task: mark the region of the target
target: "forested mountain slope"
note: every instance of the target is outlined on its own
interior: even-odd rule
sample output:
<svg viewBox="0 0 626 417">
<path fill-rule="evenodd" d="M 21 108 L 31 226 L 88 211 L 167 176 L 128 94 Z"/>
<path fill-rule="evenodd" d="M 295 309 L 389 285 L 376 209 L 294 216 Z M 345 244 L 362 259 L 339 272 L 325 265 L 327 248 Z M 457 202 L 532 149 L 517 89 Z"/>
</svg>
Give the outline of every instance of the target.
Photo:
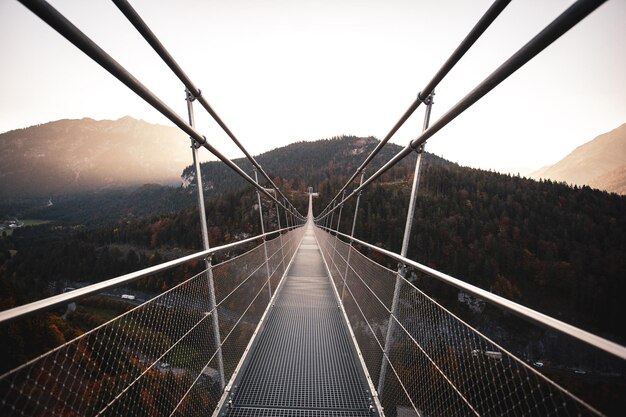
<svg viewBox="0 0 626 417">
<path fill-rule="evenodd" d="M 537 182 L 529 179 L 462 167 L 427 154 L 424 162 L 409 255 L 413 259 L 533 308 L 623 343 L 626 334 L 620 321 L 626 314 L 626 306 L 621 300 L 626 291 L 626 198 L 585 187 L 572 187 L 548 181 Z M 154 264 L 200 248 L 198 214 L 194 206 L 178 211 L 173 205 L 165 214 L 157 211 L 166 206 L 155 203 L 176 201 L 176 195 L 187 195 L 189 205 L 193 203 L 195 190 L 188 184 L 187 188 L 157 189 L 132 204 L 147 206 L 142 215 L 125 216 L 107 225 L 91 228 L 59 222 L 15 230 L 13 236 L 0 238 L 0 305 L 5 308 L 57 293 L 69 281 L 93 282 Z M 376 143 L 374 139 L 337 138 L 310 143 L 298 143 L 260 155 L 259 160 L 304 215 L 307 205 L 306 186 L 312 186 L 321 194 L 315 200 L 315 211 L 319 213 Z M 357 219 L 356 237 L 394 251 L 399 251 L 410 191 L 415 155 L 411 155 L 364 191 Z M 231 182 L 228 191 L 215 180 L 207 198 L 207 214 L 211 244 L 215 246 L 260 233 L 255 192 L 242 181 Z M 145 290 L 168 288 L 184 279 L 181 272 L 142 284 Z M 219 163 L 203 164 L 204 178 L 224 179 L 225 168 Z M 268 231 L 277 227 L 275 205 L 264 199 L 263 206 Z M 343 209 L 341 230 L 347 233 L 354 213 L 354 198 Z M 400 148 L 392 145 L 385 148 L 368 172 L 379 166 Z M 428 280 L 419 284 L 428 288 Z"/>
<path fill-rule="evenodd" d="M 310 142 L 298 142 L 259 155 L 255 158 L 264 168 L 280 188 L 285 188 L 305 192 L 308 186 L 313 186 L 317 191 L 321 184 L 334 181 L 338 183 L 343 178 L 352 174 L 380 141 L 372 137 L 362 138 L 351 136 L 343 136 L 327 139 Z M 201 164 L 203 186 L 208 195 L 245 187 L 245 181 L 236 175 L 220 162 L 215 161 Z M 402 149 L 399 145 L 387 144 L 368 167 L 368 172 L 372 172 Z M 190 165 L 183 171 L 183 185 L 195 184 L 195 175 Z M 234 159 L 234 162 L 252 176 L 252 165 L 244 158 Z M 443 164 L 450 163 L 428 153 L 427 157 L 432 163 Z M 412 169 L 408 163 L 403 161 L 400 165 L 405 172 Z"/>
<path fill-rule="evenodd" d="M 626 315 L 626 304 L 621 301 L 626 291 L 626 197 L 595 190 L 465 168 L 427 154 L 424 161 L 408 257 L 505 297 L 624 344 L 626 333 L 620 319 Z M 145 186 L 133 191 L 109 191 L 101 201 L 96 194 L 76 200 L 87 204 L 55 204 L 51 223 L 14 230 L 13 235 L 0 237 L 0 308 L 4 309 L 61 292 L 65 287 L 99 281 L 162 262 L 200 249 L 201 243 L 193 182 L 189 167 L 184 174 L 186 187 Z M 584 380 L 598 386 L 591 391 L 586 386 L 577 390 L 608 405 L 615 403 L 611 390 L 599 395 L 605 384 L 622 384 L 624 373 L 573 346 L 566 351 L 547 333 L 518 326 L 512 317 L 495 308 L 469 309 L 457 289 L 437 284 L 433 279 L 417 275 L 414 281 L 419 288 L 528 362 L 544 360 L 542 372 L 560 374 L 574 387 L 583 380 L 572 371 L 578 367 L 589 370 Z M 307 205 L 306 187 L 313 186 L 319 194 L 313 205 L 318 214 L 377 143 L 375 139 L 350 137 L 298 143 L 260 155 L 257 159 L 304 215 Z M 62 309 L 0 329 L 0 336 L 6 341 L 0 354 L 4 358 L 0 370 L 7 370 L 133 307 L 117 300 L 93 299 L 66 319 Z M 357 218 L 356 237 L 396 252 L 400 249 L 416 155 L 411 155 L 364 190 Z M 249 185 L 229 173 L 221 163 L 214 162 L 202 165 L 207 192 L 207 217 L 212 247 L 260 233 L 256 195 Z M 166 273 L 149 277 L 122 290 L 149 297 L 179 283 L 200 270 L 197 261 Z M 265 230 L 274 230 L 278 225 L 275 206 L 264 198 Z M 401 148 L 389 144 L 366 170 L 371 173 Z M 344 205 L 340 230 L 347 233 L 354 215 L 354 198 Z M 395 270 L 398 265 L 370 252 L 374 259 Z M 217 262 L 241 252 L 222 253 Z M 99 222 L 81 224 L 97 214 Z M 251 174 L 249 163 L 238 161 Z"/>
<path fill-rule="evenodd" d="M 548 181 L 539 181 L 462 167 L 431 155 L 425 156 L 409 257 L 506 297 L 595 331 L 611 333 L 614 337 L 626 338 L 623 328 L 615 317 L 623 317 L 626 312 L 619 294 L 626 294 L 626 283 L 623 279 L 626 263 L 626 198 L 584 187 L 572 187 Z M 319 212 L 377 143 L 373 138 L 342 137 L 314 142 L 297 143 L 257 156 L 259 161 L 304 214 L 306 209 L 306 186 L 312 186 L 321 194 L 315 201 L 315 211 Z M 377 181 L 364 192 L 357 222 L 356 237 L 399 252 L 410 191 L 415 155 L 411 155 Z M 213 162 L 202 165 L 203 177 L 208 190 L 208 216 L 214 244 L 231 241 L 237 233 L 255 233 L 259 227 L 254 212 L 254 194 L 244 181 L 228 175 L 222 163 Z M 144 211 L 144 217 L 132 217 L 100 229 L 96 246 L 110 243 L 129 243 L 157 250 L 161 247 L 199 248 L 199 242 L 195 208 L 154 217 Z M 398 145 L 387 145 L 367 170 L 371 172 L 399 150 Z M 343 209 L 342 231 L 347 232 L 353 216 L 354 198 Z M 19 247 L 19 255 L 3 267 L 13 271 L 11 265 L 28 258 L 28 247 Z M 170 191 L 187 195 L 189 205 L 193 203 L 194 187 Z M 148 195 L 158 201 L 172 199 L 165 190 Z M 275 209 L 266 201 L 266 213 L 271 213 L 270 226 L 275 227 Z M 82 270 L 87 279 L 91 278 L 88 267 Z M 85 232 L 80 239 L 94 240 Z M 13 243 L 19 246 L 19 230 Z M 240 164 L 249 170 L 249 164 L 239 160 Z M 191 171 L 188 167 L 183 175 L 189 177 Z"/>
</svg>

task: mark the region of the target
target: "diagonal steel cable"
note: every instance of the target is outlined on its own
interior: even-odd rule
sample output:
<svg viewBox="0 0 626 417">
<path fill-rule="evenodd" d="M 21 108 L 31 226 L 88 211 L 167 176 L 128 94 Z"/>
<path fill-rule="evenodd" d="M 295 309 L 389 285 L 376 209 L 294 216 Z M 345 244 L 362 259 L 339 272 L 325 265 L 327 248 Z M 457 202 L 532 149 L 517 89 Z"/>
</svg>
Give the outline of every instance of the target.
<svg viewBox="0 0 626 417">
<path fill-rule="evenodd" d="M 291 208 L 296 209 L 289 200 L 275 184 L 259 163 L 255 159 L 242 144 L 217 113 L 210 105 L 199 89 L 191 80 L 147 24 L 130 4 L 127 0 L 112 0 L 113 2 L 173 72 L 185 86 L 194 98 L 198 100 L 215 121 L 243 153 L 256 169 L 258 169 L 275 190 L 284 198 L 286 198 Z"/>
<path fill-rule="evenodd" d="M 327 206 L 321 213 L 323 215 L 330 206 L 347 188 L 367 166 L 399 129 L 434 90 L 437 86 L 475 43 L 485 31 L 496 19 L 508 4 L 512 0 L 496 0 L 484 14 L 457 47 L 434 76 L 418 94 L 417 97 L 401 117 L 387 134 L 377 145 L 374 149 L 352 175 Z"/>
<path fill-rule="evenodd" d="M 562 13 L 540 32 L 495 70 L 469 93 L 450 109 L 419 136 L 411 142 L 345 198 L 337 203 L 337 205 L 343 204 L 407 156 L 422 145 L 431 137 L 483 97 L 511 75 L 541 52 L 605 2 L 607 0 L 578 0 Z M 317 217 L 318 221 L 336 209 L 334 208 L 324 214 Z"/>
<path fill-rule="evenodd" d="M 264 188 L 258 184 L 237 165 L 208 143 L 207 139 L 191 126 L 120 64 L 45 0 L 17 0 L 21 3 L 87 55 L 171 121 L 179 128 L 189 135 L 197 144 L 207 149 L 236 173 L 273 201 L 288 211 L 292 210 L 281 202 Z"/>
</svg>

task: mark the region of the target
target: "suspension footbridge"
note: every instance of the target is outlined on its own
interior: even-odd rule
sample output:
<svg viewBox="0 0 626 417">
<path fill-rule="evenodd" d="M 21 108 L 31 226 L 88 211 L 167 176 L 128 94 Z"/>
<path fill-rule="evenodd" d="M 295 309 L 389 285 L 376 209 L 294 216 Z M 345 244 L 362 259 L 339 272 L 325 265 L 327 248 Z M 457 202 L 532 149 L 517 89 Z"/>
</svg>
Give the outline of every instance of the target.
<svg viewBox="0 0 626 417">
<path fill-rule="evenodd" d="M 304 415 L 371 416 L 375 410 L 372 395 L 349 332 L 349 328 L 338 302 L 338 295 L 329 275 L 314 234 L 313 226 L 310 221 L 305 227 L 304 236 L 280 287 L 257 336 L 245 366 L 228 389 L 226 416 L 273 415 L 277 416 Z"/>
<path fill-rule="evenodd" d="M 420 280 L 432 280 L 480 300 L 498 311 L 513 315 L 531 325 L 549 329 L 564 337 L 564 347 L 573 342 L 624 365 L 625 347 L 440 272 L 406 257 L 419 187 L 421 155 L 429 138 L 601 5 L 604 1 L 578 0 L 436 121 L 430 124 L 434 89 L 510 2 L 496 0 L 388 133 L 323 210 L 313 213 L 313 195 L 310 191 L 308 214 L 301 214 L 220 117 L 127 0 L 113 1 L 184 85 L 189 120 L 183 119 L 45 0 L 20 0 L 24 5 L 190 136 L 196 177 L 203 251 L 49 298 L 0 312 L 0 325 L 7 326 L 46 311 L 91 299 L 110 289 L 125 287 L 193 263 L 201 266 L 175 286 L 131 307 L 100 325 L 0 375 L 0 414 L 8 416 L 86 415 L 151 416 L 205 415 L 222 416 L 562 416 L 605 415 L 603 410 L 564 387 L 454 313 L 419 286 Z M 200 147 L 208 150 L 256 189 L 262 234 L 217 247 L 210 247 L 198 157 Z M 391 252 L 355 237 L 361 195 L 372 182 L 412 152 L 418 152 L 401 253 Z M 218 151 L 195 127 L 194 104 L 197 100 L 245 155 L 254 169 L 254 178 Z M 364 170 L 399 128 L 423 104 L 426 108 L 423 132 L 367 179 Z M 350 235 L 339 232 L 346 201 L 355 199 Z M 278 229 L 266 231 L 262 199 L 270 204 L 278 222 Z M 213 265 L 211 257 L 224 254 L 227 260 Z"/>
</svg>

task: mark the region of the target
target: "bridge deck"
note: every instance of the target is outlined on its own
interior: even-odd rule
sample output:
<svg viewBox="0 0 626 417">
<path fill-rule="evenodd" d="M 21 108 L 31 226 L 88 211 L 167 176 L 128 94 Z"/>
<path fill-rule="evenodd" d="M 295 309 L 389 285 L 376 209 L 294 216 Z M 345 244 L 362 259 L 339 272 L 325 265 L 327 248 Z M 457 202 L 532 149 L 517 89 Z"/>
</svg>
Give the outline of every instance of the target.
<svg viewBox="0 0 626 417">
<path fill-rule="evenodd" d="M 270 310 L 263 328 L 259 333 L 247 361 L 239 375 L 232 390 L 232 405 L 220 415 L 233 416 L 326 416 L 349 417 L 372 416 L 369 409 L 371 395 L 351 340 L 343 315 L 338 307 L 337 296 L 324 264 L 321 253 L 314 237 L 312 227 L 308 225 L 301 245 Z"/>
</svg>

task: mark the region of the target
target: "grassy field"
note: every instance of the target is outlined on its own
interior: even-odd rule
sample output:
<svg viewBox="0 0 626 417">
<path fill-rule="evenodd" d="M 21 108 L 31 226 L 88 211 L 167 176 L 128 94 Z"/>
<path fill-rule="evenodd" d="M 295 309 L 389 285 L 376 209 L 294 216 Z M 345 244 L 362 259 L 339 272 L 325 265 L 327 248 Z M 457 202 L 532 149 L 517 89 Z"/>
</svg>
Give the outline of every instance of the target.
<svg viewBox="0 0 626 417">
<path fill-rule="evenodd" d="M 108 321 L 120 315 L 119 309 L 111 308 L 94 307 L 90 306 L 80 305 L 78 308 L 82 311 L 102 319 L 104 321 Z"/>
<path fill-rule="evenodd" d="M 25 227 L 28 226 L 33 226 L 45 224 L 50 223 L 50 221 L 46 220 L 29 219 L 21 221 L 23 222 Z"/>
<path fill-rule="evenodd" d="M 25 225 L 22 227 L 35 226 L 50 223 L 50 221 L 46 220 L 31 219 L 27 219 L 21 221 Z M 9 228 L 3 231 L 6 232 L 6 236 L 8 237 L 12 235 L 14 230 L 15 229 Z"/>
</svg>

